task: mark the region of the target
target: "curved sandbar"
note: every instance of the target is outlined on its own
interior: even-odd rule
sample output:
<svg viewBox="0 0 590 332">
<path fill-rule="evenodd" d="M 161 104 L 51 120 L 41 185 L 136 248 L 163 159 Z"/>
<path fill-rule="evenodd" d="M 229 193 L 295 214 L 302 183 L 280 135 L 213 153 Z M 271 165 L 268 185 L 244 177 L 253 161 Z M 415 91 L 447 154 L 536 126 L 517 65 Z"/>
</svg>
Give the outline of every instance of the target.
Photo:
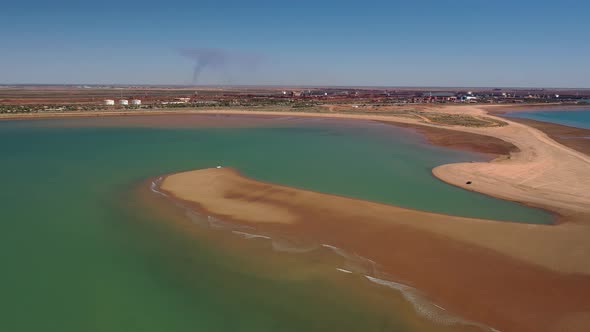
<svg viewBox="0 0 590 332">
<path fill-rule="evenodd" d="M 492 106 L 483 107 L 465 105 L 465 106 L 431 107 L 429 111 L 455 115 L 482 116 L 509 124 L 501 127 L 469 127 L 458 125 L 442 125 L 414 118 L 367 114 L 311 113 L 285 112 L 262 112 L 227 110 L 204 111 L 201 113 L 218 114 L 262 114 L 269 115 L 276 114 L 305 117 L 347 118 L 417 125 L 428 127 L 443 128 L 497 138 L 514 145 L 520 150 L 510 153 L 510 158 L 499 158 L 490 162 L 449 164 L 440 166 L 433 170 L 434 175 L 447 183 L 493 196 L 555 211 L 566 220 L 580 220 L 587 219 L 590 223 L 590 156 L 562 145 L 552 139 L 540 130 L 506 119 L 489 114 L 485 109 L 493 109 Z"/>
<path fill-rule="evenodd" d="M 243 177 L 235 170 L 224 168 L 190 171 L 167 176 L 161 184 L 161 189 L 207 213 L 230 221 L 254 225 L 259 231 L 288 233 L 334 245 L 376 261 L 380 268 L 395 279 L 420 289 L 436 303 L 468 319 L 481 322 L 504 331 L 554 331 L 567 327 L 590 328 L 590 261 L 586 258 L 590 248 L 590 229 L 582 224 L 565 223 L 548 226 L 501 222 L 436 214 L 260 182 Z"/>
</svg>

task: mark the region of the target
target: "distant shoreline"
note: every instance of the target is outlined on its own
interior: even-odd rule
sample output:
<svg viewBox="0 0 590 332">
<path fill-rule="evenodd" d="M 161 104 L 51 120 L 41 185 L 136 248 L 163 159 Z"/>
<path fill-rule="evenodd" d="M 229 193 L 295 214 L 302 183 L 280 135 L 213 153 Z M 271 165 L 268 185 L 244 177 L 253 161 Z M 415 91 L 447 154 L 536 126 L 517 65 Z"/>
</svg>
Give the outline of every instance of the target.
<svg viewBox="0 0 590 332">
<path fill-rule="evenodd" d="M 122 110 L 101 110 L 79 111 L 24 113 L 6 113 L 0 114 L 0 121 L 7 120 L 43 119 L 56 118 L 85 117 L 127 116 L 146 115 L 205 114 L 217 113 L 222 114 L 246 114 L 283 115 L 320 116 L 324 115 L 328 117 L 332 115 L 350 116 L 350 118 L 354 118 L 358 115 L 376 116 L 379 112 L 374 112 L 363 114 L 362 110 L 357 113 L 349 114 L 336 112 L 332 113 L 322 113 L 306 111 L 270 111 L 267 109 L 245 108 L 223 108 L 183 108 Z M 412 107 L 436 110 L 438 109 L 461 108 L 471 108 L 475 107 L 483 109 L 494 115 L 501 115 L 510 112 L 521 112 L 550 109 L 558 111 L 563 110 L 590 109 L 590 105 L 575 105 L 551 103 L 549 104 L 476 104 L 472 105 L 468 104 L 407 104 L 408 109 Z M 331 107 L 326 105 L 328 109 Z"/>
</svg>

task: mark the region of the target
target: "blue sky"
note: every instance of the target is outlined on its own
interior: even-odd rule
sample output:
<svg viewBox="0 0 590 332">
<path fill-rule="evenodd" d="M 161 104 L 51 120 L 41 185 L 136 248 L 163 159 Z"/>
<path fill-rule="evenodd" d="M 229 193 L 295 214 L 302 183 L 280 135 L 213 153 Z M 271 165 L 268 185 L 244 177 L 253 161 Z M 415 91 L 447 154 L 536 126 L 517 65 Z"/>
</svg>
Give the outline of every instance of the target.
<svg viewBox="0 0 590 332">
<path fill-rule="evenodd" d="M 219 49 L 235 58 L 245 54 L 258 58 L 257 65 L 233 63 L 203 69 L 198 84 L 421 86 L 479 86 L 590 87 L 590 1 L 461 1 L 267 1 L 163 1 L 155 3 L 144 1 L 21 1 L 4 3 L 0 15 L 0 83 L 80 83 L 187 84 L 192 82 L 194 59 L 181 55 L 180 49 L 205 48 Z"/>
</svg>

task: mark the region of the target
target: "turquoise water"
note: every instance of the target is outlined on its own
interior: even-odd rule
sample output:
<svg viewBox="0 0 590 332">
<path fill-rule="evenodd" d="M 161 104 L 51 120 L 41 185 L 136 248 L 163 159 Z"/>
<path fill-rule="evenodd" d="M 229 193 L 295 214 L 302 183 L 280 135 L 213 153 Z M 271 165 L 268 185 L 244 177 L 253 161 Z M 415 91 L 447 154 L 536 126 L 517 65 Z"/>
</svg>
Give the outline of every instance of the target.
<svg viewBox="0 0 590 332">
<path fill-rule="evenodd" d="M 461 190 L 440 182 L 430 175 L 430 168 L 445 162 L 478 159 L 478 155 L 424 145 L 419 135 L 379 124 L 345 125 L 329 122 L 276 124 L 272 126 L 248 128 L 159 127 L 156 122 L 147 127 L 111 125 L 93 126 L 92 120 L 0 121 L 1 182 L 0 239 L 1 263 L 0 331 L 315 331 L 412 331 L 393 310 L 386 312 L 363 307 L 355 296 L 322 278 L 295 279 L 273 278 L 250 272 L 250 262 L 239 255 L 225 253 L 206 241 L 199 241 L 169 225 L 170 221 L 144 211 L 135 192 L 145 179 L 164 173 L 219 165 L 232 166 L 255 178 L 316 190 L 445 213 L 533 222 L 549 222 L 550 216 L 541 211 Z"/>
<path fill-rule="evenodd" d="M 535 110 L 523 112 L 516 112 L 508 113 L 509 116 L 531 119 L 540 121 L 549 122 L 580 128 L 585 128 L 590 129 L 590 108 L 586 109 L 568 110 Z"/>
</svg>

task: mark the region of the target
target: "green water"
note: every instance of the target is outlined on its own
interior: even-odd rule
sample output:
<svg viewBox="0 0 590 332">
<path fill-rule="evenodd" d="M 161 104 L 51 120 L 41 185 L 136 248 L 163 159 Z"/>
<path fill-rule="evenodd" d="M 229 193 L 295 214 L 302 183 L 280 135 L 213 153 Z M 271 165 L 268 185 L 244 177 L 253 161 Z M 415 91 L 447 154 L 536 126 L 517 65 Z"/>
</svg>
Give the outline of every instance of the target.
<svg viewBox="0 0 590 332">
<path fill-rule="evenodd" d="M 107 126 L 69 126 L 68 120 L 0 122 L 0 174 L 2 186 L 0 193 L 0 247 L 2 267 L 0 274 L 0 331 L 188 331 L 346 331 L 409 330 L 395 315 L 395 310 L 386 315 L 355 304 L 355 297 L 322 278 L 298 280 L 266 278 L 239 266 L 249 266 L 241 257 L 220 251 L 206 241 L 200 241 L 167 225 L 166 221 L 142 211 L 135 196 L 136 188 L 146 178 L 168 172 L 219 165 L 234 166 L 253 178 L 438 212 L 529 222 L 548 222 L 551 218 L 543 212 L 458 189 L 439 182 L 429 174 L 433 166 L 455 160 L 473 160 L 480 156 L 423 145 L 418 135 L 375 124 L 353 126 L 328 123 L 279 125 L 257 128 L 159 128 Z"/>
<path fill-rule="evenodd" d="M 534 110 L 523 112 L 511 112 L 507 113 L 508 116 L 524 118 L 547 122 L 550 122 L 574 127 L 590 129 L 590 108 L 584 109 L 567 110 L 559 109 L 548 109 Z"/>
</svg>

